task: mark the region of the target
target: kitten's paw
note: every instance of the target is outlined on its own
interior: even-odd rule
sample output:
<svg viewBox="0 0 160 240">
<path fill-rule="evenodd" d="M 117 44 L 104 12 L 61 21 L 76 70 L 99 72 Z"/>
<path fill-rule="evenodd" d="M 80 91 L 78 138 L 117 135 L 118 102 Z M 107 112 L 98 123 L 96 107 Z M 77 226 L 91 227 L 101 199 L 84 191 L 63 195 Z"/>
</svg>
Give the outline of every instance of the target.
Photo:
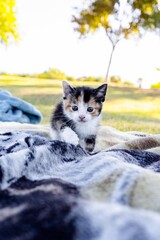
<svg viewBox="0 0 160 240">
<path fill-rule="evenodd" d="M 56 130 L 52 128 L 50 128 L 49 135 L 50 139 L 53 140 L 59 140 L 58 134 Z"/>
<path fill-rule="evenodd" d="M 77 135 L 71 128 L 67 127 L 61 132 L 60 136 L 62 141 L 76 145 L 80 144 L 79 143 L 79 139 Z"/>
</svg>

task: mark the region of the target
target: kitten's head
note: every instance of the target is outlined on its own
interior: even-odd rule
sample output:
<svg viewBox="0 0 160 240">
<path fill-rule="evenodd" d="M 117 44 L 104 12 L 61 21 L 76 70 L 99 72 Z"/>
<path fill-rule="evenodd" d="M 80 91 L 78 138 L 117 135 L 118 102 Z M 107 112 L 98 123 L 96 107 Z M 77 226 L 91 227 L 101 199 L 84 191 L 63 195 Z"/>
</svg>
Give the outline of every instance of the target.
<svg viewBox="0 0 160 240">
<path fill-rule="evenodd" d="M 107 88 L 107 84 L 104 84 L 97 88 L 85 87 L 86 86 L 80 87 L 74 87 L 70 86 L 68 82 L 64 81 L 62 82 L 63 90 L 63 106 L 65 114 L 70 118 L 76 122 L 82 123 L 87 122 L 99 116 L 101 112 L 102 108 L 102 105 L 105 99 L 106 92 Z"/>
</svg>

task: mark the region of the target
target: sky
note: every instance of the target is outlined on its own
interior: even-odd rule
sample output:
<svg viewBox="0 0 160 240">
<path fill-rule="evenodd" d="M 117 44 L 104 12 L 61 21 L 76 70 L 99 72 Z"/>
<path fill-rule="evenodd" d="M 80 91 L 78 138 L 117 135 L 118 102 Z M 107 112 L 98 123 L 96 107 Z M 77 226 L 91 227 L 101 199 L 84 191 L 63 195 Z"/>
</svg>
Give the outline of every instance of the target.
<svg viewBox="0 0 160 240">
<path fill-rule="evenodd" d="M 91 36 L 85 39 L 79 39 L 78 35 L 74 30 L 74 26 L 71 20 L 72 16 L 75 12 L 74 6 L 75 7 L 79 6 L 82 0 L 17 0 L 17 11 L 19 31 L 21 39 L 18 44 L 13 44 L 7 47 L 1 45 L 0 48 L 1 56 L 0 60 L 1 72 L 16 73 L 39 73 L 47 70 L 50 68 L 56 68 L 71 76 L 79 77 L 84 76 L 105 76 L 111 50 L 111 45 L 105 34 L 102 30 Z M 146 87 L 152 83 L 160 81 L 160 72 L 155 69 L 160 66 L 160 37 L 146 32 L 146 36 L 139 40 L 123 40 L 119 42 L 115 51 L 110 71 L 110 75 L 120 75 L 124 81 L 129 81 L 136 82 L 138 78 L 143 78 Z"/>
</svg>

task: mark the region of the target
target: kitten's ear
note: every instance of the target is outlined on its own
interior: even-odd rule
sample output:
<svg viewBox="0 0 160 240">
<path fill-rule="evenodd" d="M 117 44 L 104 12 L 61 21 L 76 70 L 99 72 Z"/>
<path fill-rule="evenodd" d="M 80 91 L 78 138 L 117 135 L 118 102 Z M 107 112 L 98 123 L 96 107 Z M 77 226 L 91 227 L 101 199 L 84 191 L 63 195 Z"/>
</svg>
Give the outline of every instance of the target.
<svg viewBox="0 0 160 240">
<path fill-rule="evenodd" d="M 72 94 L 74 90 L 67 81 L 62 81 L 63 93 L 63 98 L 65 98 L 70 94 Z"/>
<path fill-rule="evenodd" d="M 105 84 L 102 84 L 101 86 L 95 89 L 96 98 L 100 99 L 100 101 L 104 102 L 105 101 L 105 97 L 107 90 L 107 86 L 109 85 Z"/>
</svg>

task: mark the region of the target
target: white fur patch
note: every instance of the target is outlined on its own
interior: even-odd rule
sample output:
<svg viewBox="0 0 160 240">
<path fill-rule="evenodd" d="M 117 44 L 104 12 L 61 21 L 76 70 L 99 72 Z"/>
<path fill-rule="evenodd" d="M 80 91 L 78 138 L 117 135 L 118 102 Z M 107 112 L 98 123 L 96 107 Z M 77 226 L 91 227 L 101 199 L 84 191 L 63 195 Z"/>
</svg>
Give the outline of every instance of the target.
<svg viewBox="0 0 160 240">
<path fill-rule="evenodd" d="M 50 133 L 50 138 L 53 140 L 60 140 L 58 134 L 58 133 L 55 129 L 51 128 L 50 127 L 49 135 Z"/>
<path fill-rule="evenodd" d="M 98 128 L 99 125 L 101 120 L 101 116 L 99 116 L 87 122 L 84 122 L 76 123 L 76 132 L 77 132 L 79 137 L 81 138 L 79 139 L 83 139 L 89 136 L 90 135 L 96 135 Z"/>
<path fill-rule="evenodd" d="M 62 141 L 76 145 L 80 144 L 79 143 L 79 139 L 77 135 L 71 128 L 67 127 L 65 127 L 60 133 L 60 140 L 62 140 Z"/>
</svg>

